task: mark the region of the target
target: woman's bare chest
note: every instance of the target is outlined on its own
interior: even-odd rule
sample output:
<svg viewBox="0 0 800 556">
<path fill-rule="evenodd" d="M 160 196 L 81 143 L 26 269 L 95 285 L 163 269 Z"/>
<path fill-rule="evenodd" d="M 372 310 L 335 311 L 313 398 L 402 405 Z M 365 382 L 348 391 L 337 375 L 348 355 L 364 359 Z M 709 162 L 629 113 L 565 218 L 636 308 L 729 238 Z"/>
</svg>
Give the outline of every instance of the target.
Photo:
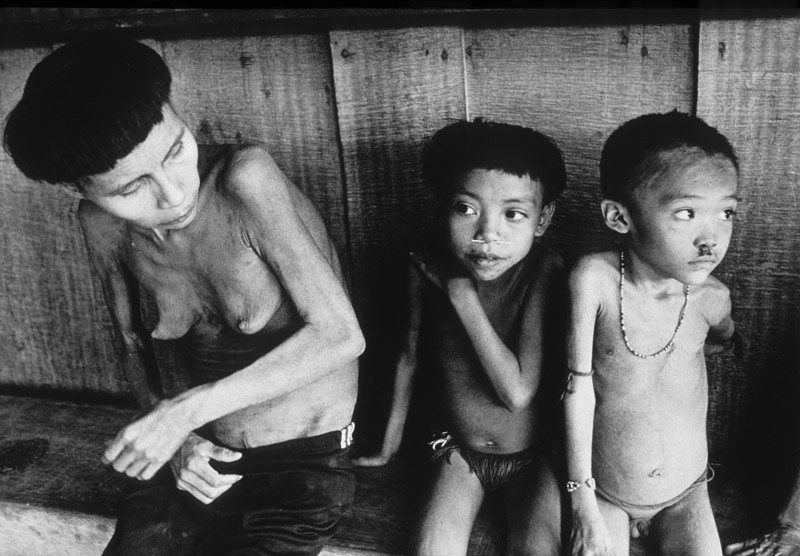
<svg viewBox="0 0 800 556">
<path fill-rule="evenodd" d="M 284 291 L 277 278 L 267 264 L 232 231 L 224 229 L 215 233 L 207 233 L 201 238 L 174 238 L 159 245 L 146 237 L 133 234 L 127 251 L 129 267 L 144 291 L 145 301 L 150 308 L 143 317 L 154 338 L 171 339 L 182 337 L 194 327 L 207 331 L 226 327 L 243 334 L 252 334 L 264 328 L 284 301 Z"/>
</svg>

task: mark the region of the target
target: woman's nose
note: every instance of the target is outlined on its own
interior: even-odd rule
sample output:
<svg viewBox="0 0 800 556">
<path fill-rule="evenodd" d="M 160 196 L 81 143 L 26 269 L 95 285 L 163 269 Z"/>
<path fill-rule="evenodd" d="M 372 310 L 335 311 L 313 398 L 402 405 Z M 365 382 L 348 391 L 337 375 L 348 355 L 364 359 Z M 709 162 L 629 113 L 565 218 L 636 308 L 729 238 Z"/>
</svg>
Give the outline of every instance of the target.
<svg viewBox="0 0 800 556">
<path fill-rule="evenodd" d="M 158 207 L 163 209 L 170 208 L 181 205 L 185 197 L 185 190 L 180 181 L 163 171 L 156 179 L 159 187 L 158 203 Z"/>
</svg>

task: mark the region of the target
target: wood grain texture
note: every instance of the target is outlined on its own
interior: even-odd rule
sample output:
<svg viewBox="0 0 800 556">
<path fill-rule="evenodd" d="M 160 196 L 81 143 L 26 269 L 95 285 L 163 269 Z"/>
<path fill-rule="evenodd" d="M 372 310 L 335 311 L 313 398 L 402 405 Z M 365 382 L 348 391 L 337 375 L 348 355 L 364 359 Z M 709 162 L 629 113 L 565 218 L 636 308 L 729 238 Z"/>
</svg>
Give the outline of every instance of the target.
<svg viewBox="0 0 800 556">
<path fill-rule="evenodd" d="M 161 51 L 173 74 L 172 101 L 201 144 L 231 144 L 254 141 L 264 143 L 281 168 L 311 199 L 319 210 L 338 249 L 344 266 L 348 266 L 343 188 L 337 138 L 327 37 L 323 35 L 280 35 L 257 37 L 235 37 L 161 42 Z"/>
<path fill-rule="evenodd" d="M 109 334 L 109 320 L 101 290 L 91 277 L 85 246 L 75 216 L 76 204 L 56 186 L 31 182 L 21 174 L 5 151 L 0 151 L 0 233 L 2 237 L 2 261 L 0 275 L 0 384 L 21 387 L 37 387 L 44 390 L 59 390 L 119 394 L 127 391 L 127 385 L 116 362 Z M 0 122 L 18 102 L 30 70 L 49 50 L 48 48 L 0 50 Z"/>
<path fill-rule="evenodd" d="M 549 235 L 561 252 L 569 256 L 608 245 L 613 235 L 602 224 L 599 213 L 599 158 L 605 139 L 620 124 L 641 114 L 676 109 L 687 112 L 692 109 L 694 50 L 690 25 L 652 25 L 470 29 L 465 31 L 467 98 L 470 118 L 480 117 L 532 127 L 555 139 L 563 153 L 568 175 L 568 188 L 560 200 Z"/>
<path fill-rule="evenodd" d="M 432 219 L 431 208 L 420 181 L 420 153 L 424 141 L 451 118 L 464 118 L 465 111 L 461 30 L 450 26 L 391 30 L 333 31 L 330 38 L 340 133 L 346 182 L 355 306 L 367 339 L 367 351 L 362 360 L 362 387 L 359 405 L 377 405 L 381 410 L 368 411 L 365 430 L 375 422 L 374 415 L 385 415 L 385 405 L 375 399 L 379 386 L 387 387 L 391 384 L 395 358 L 406 311 L 403 303 L 410 249 L 429 231 Z"/>
<path fill-rule="evenodd" d="M 202 145 L 256 141 L 265 143 L 282 169 L 306 193 L 320 210 L 338 250 L 345 269 L 349 268 L 341 171 L 334 114 L 328 44 L 326 36 L 284 35 L 275 37 L 218 39 L 204 41 L 144 42 L 162 53 L 174 76 L 173 102 Z M 4 152 L 0 157 L 0 180 L 5 186 L 2 191 L 4 265 L 0 272 L 4 295 L 0 301 L 5 317 L 0 327 L 3 364 L 0 368 L 0 384 L 89 393 L 120 394 L 129 391 L 113 349 L 107 312 L 99 285 L 90 273 L 85 248 L 75 217 L 76 205 L 56 187 L 32 184 L 23 178 Z M 28 73 L 49 49 L 23 50 L 0 50 L 2 81 L 0 92 L 0 116 L 4 118 L 20 97 Z M 172 377 L 164 377 L 168 390 L 177 381 Z"/>
<path fill-rule="evenodd" d="M 800 289 L 800 126 L 800 19 L 705 21 L 700 24 L 697 113 L 730 139 L 740 159 L 740 205 L 731 246 L 718 275 L 731 289 L 736 323 L 748 341 L 743 362 L 721 366 L 712 377 L 712 396 L 719 400 L 710 418 L 717 423 L 720 441 L 746 454 L 758 467 L 759 487 L 763 478 L 783 477 L 783 490 L 795 471 L 800 451 L 797 403 L 800 387 L 798 356 Z"/>
</svg>

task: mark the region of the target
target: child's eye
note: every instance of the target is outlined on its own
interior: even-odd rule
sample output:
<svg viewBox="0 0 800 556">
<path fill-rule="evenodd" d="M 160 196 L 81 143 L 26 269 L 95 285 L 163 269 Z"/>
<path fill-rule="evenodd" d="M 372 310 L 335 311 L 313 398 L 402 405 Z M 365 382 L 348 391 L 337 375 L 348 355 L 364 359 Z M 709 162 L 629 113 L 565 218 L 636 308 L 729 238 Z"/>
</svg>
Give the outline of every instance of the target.
<svg viewBox="0 0 800 556">
<path fill-rule="evenodd" d="M 682 209 L 674 213 L 675 217 L 680 220 L 690 220 L 694 218 L 694 211 L 691 209 Z"/>
<path fill-rule="evenodd" d="M 468 215 L 476 215 L 477 211 L 466 203 L 456 203 L 454 206 L 454 210 L 457 214 Z"/>
<path fill-rule="evenodd" d="M 506 218 L 512 221 L 520 221 L 528 217 L 526 213 L 516 210 L 510 210 L 505 213 Z"/>
<path fill-rule="evenodd" d="M 725 209 L 721 214 L 719 219 L 729 221 L 733 220 L 737 213 L 738 212 L 734 209 Z"/>
</svg>

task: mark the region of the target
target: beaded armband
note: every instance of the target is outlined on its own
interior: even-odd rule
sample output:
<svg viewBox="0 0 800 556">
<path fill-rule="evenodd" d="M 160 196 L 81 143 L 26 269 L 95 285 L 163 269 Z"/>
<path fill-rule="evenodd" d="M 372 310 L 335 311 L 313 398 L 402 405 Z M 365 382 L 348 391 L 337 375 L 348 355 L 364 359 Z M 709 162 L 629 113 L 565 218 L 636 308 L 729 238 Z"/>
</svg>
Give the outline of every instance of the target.
<svg viewBox="0 0 800 556">
<path fill-rule="evenodd" d="M 584 486 L 592 490 L 596 490 L 596 483 L 594 478 L 591 477 L 582 482 L 574 481 L 570 481 L 572 480 L 566 482 L 566 489 L 569 494 L 575 491 Z"/>
<path fill-rule="evenodd" d="M 567 367 L 568 376 L 567 381 L 564 392 L 562 393 L 561 400 L 565 398 L 567 394 L 572 394 L 576 391 L 572 388 L 574 377 L 590 377 L 594 374 L 595 370 L 593 369 L 589 372 L 579 372 Z"/>
</svg>

